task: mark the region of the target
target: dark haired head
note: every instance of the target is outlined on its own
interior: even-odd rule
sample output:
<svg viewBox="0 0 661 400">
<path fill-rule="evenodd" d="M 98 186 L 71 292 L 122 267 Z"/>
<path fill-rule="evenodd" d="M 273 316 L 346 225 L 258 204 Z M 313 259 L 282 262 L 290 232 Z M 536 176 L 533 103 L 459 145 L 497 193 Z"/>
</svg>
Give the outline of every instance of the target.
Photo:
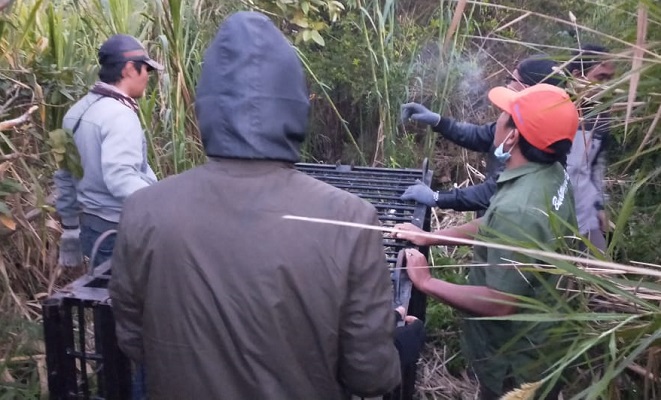
<svg viewBox="0 0 661 400">
<path fill-rule="evenodd" d="M 546 83 L 554 86 L 558 86 L 562 87 L 564 85 L 566 78 L 561 70 L 556 70 L 557 62 L 552 59 L 547 55 L 535 55 L 522 60 L 516 68 L 521 78 L 521 83 L 530 86 L 540 83 Z"/>
<path fill-rule="evenodd" d="M 102 65 L 98 73 L 100 81 L 109 84 L 115 84 L 122 80 L 122 73 L 123 69 L 127 62 L 120 62 Z M 138 73 L 141 73 L 143 65 L 147 66 L 148 70 L 153 69 L 149 65 L 144 62 L 140 61 L 131 61 L 131 62 Z"/>
<path fill-rule="evenodd" d="M 590 70 L 605 60 L 606 54 L 610 52 L 606 47 L 594 44 L 588 44 L 583 46 L 580 50 L 576 50 L 572 52 L 573 61 L 567 65 L 567 70 L 571 75 L 576 70 L 580 71 L 583 76 Z"/>
<path fill-rule="evenodd" d="M 122 71 L 126 63 L 122 62 L 120 63 L 115 63 L 102 65 L 98 73 L 100 81 L 109 84 L 115 84 L 122 80 Z"/>
</svg>

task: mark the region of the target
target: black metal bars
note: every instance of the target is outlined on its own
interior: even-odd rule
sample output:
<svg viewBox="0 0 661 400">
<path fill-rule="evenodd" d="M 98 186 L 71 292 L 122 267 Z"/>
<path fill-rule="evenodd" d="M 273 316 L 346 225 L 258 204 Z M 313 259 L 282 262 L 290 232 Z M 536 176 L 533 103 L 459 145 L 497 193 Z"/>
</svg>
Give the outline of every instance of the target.
<svg viewBox="0 0 661 400">
<path fill-rule="evenodd" d="M 398 223 L 409 222 L 428 231 L 430 226 L 430 214 L 429 207 L 410 201 L 404 201 L 399 198 L 409 186 L 414 184 L 419 180 L 429 186 L 432 178 L 432 172 L 428 170 L 428 162 L 425 158 L 421 169 L 407 169 L 354 167 L 346 165 L 335 165 L 300 163 L 296 165 L 297 169 L 329 184 L 352 193 L 370 202 L 377 210 L 382 227 L 391 227 Z M 417 247 L 405 241 L 394 239 L 384 232 L 383 243 L 387 264 L 391 271 L 391 279 L 393 286 L 393 307 L 404 306 L 408 314 L 413 315 L 424 321 L 426 309 L 426 296 L 414 288 L 403 267 L 403 259 L 399 251 L 408 247 Z M 413 366 L 402 371 L 402 384 L 383 398 L 389 400 L 411 400 L 415 392 L 416 368 Z M 429 248 L 417 248 L 428 257 Z"/>
<path fill-rule="evenodd" d="M 110 276 L 110 267 L 107 261 L 95 269 L 94 275 L 85 275 L 43 302 L 42 307 L 43 323 L 47 360 L 48 379 L 50 398 L 59 400 L 72 399 L 116 400 L 131 399 L 131 364 L 118 347 L 115 332 L 115 326 L 107 288 Z"/>
</svg>

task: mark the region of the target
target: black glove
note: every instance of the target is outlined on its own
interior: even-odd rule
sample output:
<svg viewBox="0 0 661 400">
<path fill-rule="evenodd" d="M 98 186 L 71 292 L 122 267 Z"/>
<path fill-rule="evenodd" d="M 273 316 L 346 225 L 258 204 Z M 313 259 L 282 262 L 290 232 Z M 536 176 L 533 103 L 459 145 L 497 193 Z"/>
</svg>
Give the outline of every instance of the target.
<svg viewBox="0 0 661 400">
<path fill-rule="evenodd" d="M 399 353 L 401 368 L 404 369 L 416 363 L 419 357 L 425 341 L 426 337 L 425 327 L 423 322 L 419 320 L 415 320 L 415 321 L 404 326 L 398 327 L 395 330 L 395 345 Z"/>
</svg>

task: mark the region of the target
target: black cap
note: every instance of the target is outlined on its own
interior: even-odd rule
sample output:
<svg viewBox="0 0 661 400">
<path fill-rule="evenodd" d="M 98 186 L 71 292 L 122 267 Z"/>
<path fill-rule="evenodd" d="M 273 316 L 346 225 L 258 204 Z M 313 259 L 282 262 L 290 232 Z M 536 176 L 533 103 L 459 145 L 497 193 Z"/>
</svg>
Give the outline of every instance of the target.
<svg viewBox="0 0 661 400">
<path fill-rule="evenodd" d="M 122 34 L 118 34 L 111 37 L 100 47 L 98 55 L 100 64 L 105 65 L 130 61 L 141 61 L 147 64 L 149 68 L 160 71 L 163 70 L 163 66 L 149 57 L 146 50 L 138 40 L 132 36 Z"/>
<path fill-rule="evenodd" d="M 516 69 L 521 78 L 521 82 L 529 86 L 535 85 L 539 83 L 545 83 L 555 86 L 562 87 L 566 80 L 562 71 L 557 67 L 557 63 L 555 61 L 544 55 L 540 55 L 536 56 L 530 57 L 520 62 Z"/>
</svg>

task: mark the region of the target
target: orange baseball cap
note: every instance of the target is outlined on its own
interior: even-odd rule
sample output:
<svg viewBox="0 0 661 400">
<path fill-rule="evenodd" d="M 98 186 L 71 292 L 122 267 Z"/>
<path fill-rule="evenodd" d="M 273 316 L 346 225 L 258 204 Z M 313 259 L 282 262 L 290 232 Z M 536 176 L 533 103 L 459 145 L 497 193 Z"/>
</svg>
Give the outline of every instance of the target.
<svg viewBox="0 0 661 400">
<path fill-rule="evenodd" d="M 548 146 L 563 139 L 573 141 L 579 125 L 579 117 L 577 109 L 564 89 L 543 83 L 531 86 L 519 92 L 513 91 L 505 87 L 495 87 L 487 94 L 491 102 L 505 112 L 511 115 L 518 130 L 531 145 L 540 150 L 549 153 L 554 153 Z"/>
</svg>

